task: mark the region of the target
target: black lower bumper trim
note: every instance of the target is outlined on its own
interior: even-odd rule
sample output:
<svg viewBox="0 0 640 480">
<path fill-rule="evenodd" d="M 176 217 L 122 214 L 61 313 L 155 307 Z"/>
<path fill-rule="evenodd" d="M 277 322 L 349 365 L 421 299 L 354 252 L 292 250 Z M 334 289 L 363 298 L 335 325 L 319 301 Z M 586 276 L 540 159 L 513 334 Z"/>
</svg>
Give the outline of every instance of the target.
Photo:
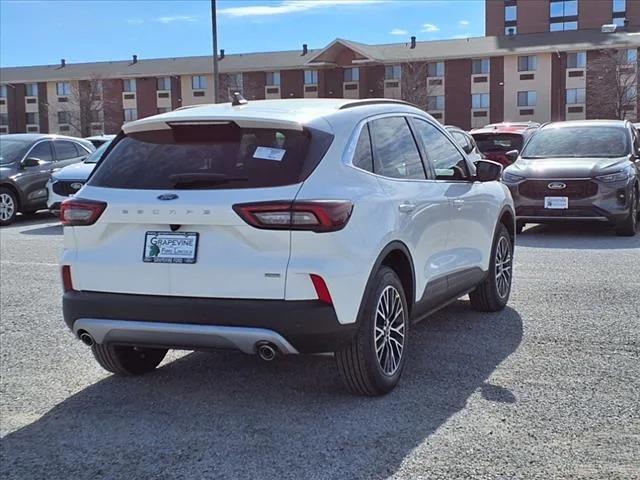
<svg viewBox="0 0 640 480">
<path fill-rule="evenodd" d="M 279 333 L 301 353 L 316 353 L 337 351 L 356 334 L 357 324 L 343 325 L 339 323 L 334 308 L 315 300 L 292 301 L 280 300 L 249 300 L 140 295 L 94 292 L 69 291 L 63 295 L 63 311 L 65 322 L 71 330 L 76 320 L 83 318 L 114 319 L 170 323 L 265 328 Z"/>
</svg>

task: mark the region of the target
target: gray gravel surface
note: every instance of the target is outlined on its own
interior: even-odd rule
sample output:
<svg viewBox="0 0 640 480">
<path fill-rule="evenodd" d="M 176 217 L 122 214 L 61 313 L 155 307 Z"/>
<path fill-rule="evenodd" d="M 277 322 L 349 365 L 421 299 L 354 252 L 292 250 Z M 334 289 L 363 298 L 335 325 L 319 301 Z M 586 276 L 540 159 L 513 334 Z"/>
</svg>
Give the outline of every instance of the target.
<svg viewBox="0 0 640 480">
<path fill-rule="evenodd" d="M 462 299 L 414 328 L 408 367 L 398 389 L 381 399 L 354 398 L 343 391 L 331 357 L 290 357 L 266 364 L 238 353 L 171 353 L 156 372 L 140 378 L 116 378 L 99 369 L 88 349 L 70 335 L 62 321 L 58 257 L 62 244 L 61 227 L 43 214 L 26 218 L 1 231 L 1 444 L 2 476 L 12 479 L 203 479 L 318 479 L 557 478 L 624 479 L 640 478 L 640 238 L 617 238 L 611 229 L 594 224 L 577 227 L 533 226 L 518 239 L 514 292 L 508 308 L 499 314 L 477 314 Z"/>
</svg>

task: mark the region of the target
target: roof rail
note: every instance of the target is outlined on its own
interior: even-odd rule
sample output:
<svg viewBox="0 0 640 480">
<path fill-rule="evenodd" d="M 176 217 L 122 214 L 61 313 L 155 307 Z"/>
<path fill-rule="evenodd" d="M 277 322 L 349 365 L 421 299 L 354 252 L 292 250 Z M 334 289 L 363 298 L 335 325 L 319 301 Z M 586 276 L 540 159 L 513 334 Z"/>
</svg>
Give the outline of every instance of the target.
<svg viewBox="0 0 640 480">
<path fill-rule="evenodd" d="M 420 108 L 415 105 L 411 103 L 402 100 L 390 99 L 365 99 L 363 100 L 359 100 L 352 102 L 346 103 L 340 106 L 339 109 L 340 110 L 356 107 L 383 104 L 395 104 L 415 107 L 416 108 Z"/>
</svg>

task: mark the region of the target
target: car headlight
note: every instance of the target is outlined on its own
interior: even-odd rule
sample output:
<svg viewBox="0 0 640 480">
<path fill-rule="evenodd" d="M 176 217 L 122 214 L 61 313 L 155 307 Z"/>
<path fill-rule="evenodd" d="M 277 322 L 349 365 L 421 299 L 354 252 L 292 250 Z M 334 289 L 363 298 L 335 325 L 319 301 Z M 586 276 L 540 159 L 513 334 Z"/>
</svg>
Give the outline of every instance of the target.
<svg viewBox="0 0 640 480">
<path fill-rule="evenodd" d="M 516 183 L 521 181 L 525 179 L 525 177 L 517 175 L 514 174 L 506 171 L 504 171 L 502 175 L 502 180 L 508 183 Z"/>
<path fill-rule="evenodd" d="M 602 175 L 594 177 L 603 182 L 609 183 L 610 182 L 614 182 L 626 180 L 630 177 L 630 169 L 626 169 L 621 171 L 610 174 Z"/>
</svg>

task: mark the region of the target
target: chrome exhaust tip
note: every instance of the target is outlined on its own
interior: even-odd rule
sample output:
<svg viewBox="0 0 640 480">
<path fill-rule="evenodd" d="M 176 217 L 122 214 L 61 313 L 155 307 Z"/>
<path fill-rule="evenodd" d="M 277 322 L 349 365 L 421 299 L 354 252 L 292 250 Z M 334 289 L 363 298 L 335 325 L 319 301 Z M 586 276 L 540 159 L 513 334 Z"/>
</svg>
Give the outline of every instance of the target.
<svg viewBox="0 0 640 480">
<path fill-rule="evenodd" d="M 94 345 L 94 343 L 95 343 L 93 338 L 90 334 L 86 332 L 82 332 L 81 334 L 80 332 L 79 338 L 84 344 L 90 347 Z"/>
<path fill-rule="evenodd" d="M 275 359 L 278 353 L 278 350 L 276 346 L 268 342 L 257 342 L 256 347 L 257 355 L 264 361 L 269 362 Z"/>
</svg>

